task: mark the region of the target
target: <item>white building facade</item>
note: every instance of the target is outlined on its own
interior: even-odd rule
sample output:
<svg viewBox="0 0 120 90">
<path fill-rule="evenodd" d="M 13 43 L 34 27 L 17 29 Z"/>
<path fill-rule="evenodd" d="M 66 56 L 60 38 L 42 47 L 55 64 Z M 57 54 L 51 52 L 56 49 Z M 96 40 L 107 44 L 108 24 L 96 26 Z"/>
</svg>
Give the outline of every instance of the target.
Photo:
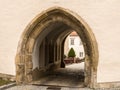
<svg viewBox="0 0 120 90">
<path fill-rule="evenodd" d="M 84 59 L 85 55 L 83 44 L 80 38 L 77 34 L 76 32 L 73 32 L 69 35 L 68 36 L 66 39 L 64 47 L 66 48 L 64 48 L 65 50 L 65 55 L 67 56 L 70 49 L 73 48 L 75 52 L 76 56 L 76 58 Z"/>
<path fill-rule="evenodd" d="M 36 20 L 34 18 L 39 16 L 42 13 L 40 12 L 44 13 L 46 9 L 47 10 L 52 7 L 61 7 L 72 13 L 70 14 L 77 17 L 77 18 L 81 17 L 83 19 L 77 21 L 83 23 L 83 21 L 87 23 L 86 28 L 86 29 L 90 29 L 94 35 L 95 39 L 96 38 L 99 55 L 98 60 L 98 67 L 92 70 L 97 70 L 97 76 L 91 76 L 97 78 L 97 83 L 107 83 L 109 88 L 110 86 L 109 85 L 116 86 L 120 86 L 120 69 L 119 71 L 120 65 L 120 15 L 120 0 L 43 0 L 23 0 L 25 1 L 19 0 L 13 0 L 15 1 L 7 0 L 0 0 L 0 73 L 10 74 L 12 75 L 16 75 L 16 67 L 15 63 L 17 52 L 21 50 L 21 49 L 17 47 L 21 46 L 18 44 L 21 43 L 21 38 L 24 33 L 28 27 L 29 26 L 33 27 L 32 26 L 31 20 L 32 21 Z M 94 44 L 95 40 L 92 39 L 94 38 L 90 38 L 93 42 Z M 80 28 L 84 28 L 81 24 Z M 91 33 L 89 31 L 85 33 Z M 25 37 L 23 41 L 27 39 Z M 93 46 L 95 45 L 91 46 L 89 47 L 95 47 Z M 94 54 L 92 58 L 96 57 L 94 56 Z M 108 83 L 110 82 L 112 82 L 112 84 Z"/>
</svg>

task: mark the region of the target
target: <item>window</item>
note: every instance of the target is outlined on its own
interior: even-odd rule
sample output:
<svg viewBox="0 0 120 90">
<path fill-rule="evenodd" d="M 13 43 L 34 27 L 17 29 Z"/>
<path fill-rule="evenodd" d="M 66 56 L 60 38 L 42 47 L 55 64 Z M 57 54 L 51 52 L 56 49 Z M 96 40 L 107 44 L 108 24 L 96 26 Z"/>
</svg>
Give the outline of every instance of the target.
<svg viewBox="0 0 120 90">
<path fill-rule="evenodd" d="M 82 41 L 80 39 L 79 44 L 80 45 L 82 45 Z"/>
<path fill-rule="evenodd" d="M 83 57 L 83 52 L 78 53 L 80 54 L 80 57 Z"/>
<path fill-rule="evenodd" d="M 73 45 L 74 45 L 74 38 L 70 38 L 70 44 Z"/>
</svg>

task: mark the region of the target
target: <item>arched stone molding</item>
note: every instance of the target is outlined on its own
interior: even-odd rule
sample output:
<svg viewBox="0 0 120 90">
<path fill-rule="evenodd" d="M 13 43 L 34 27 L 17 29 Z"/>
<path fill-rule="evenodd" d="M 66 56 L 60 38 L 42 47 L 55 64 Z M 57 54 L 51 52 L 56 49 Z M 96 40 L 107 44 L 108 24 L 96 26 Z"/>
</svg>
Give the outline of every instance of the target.
<svg viewBox="0 0 120 90">
<path fill-rule="evenodd" d="M 57 36 L 58 39 L 60 35 L 64 35 L 62 42 L 60 41 L 58 41 L 60 42 L 62 46 L 65 38 L 65 35 L 69 34 L 71 31 L 71 29 L 73 29 L 77 32 L 81 39 L 84 45 L 86 55 L 85 62 L 85 83 L 86 86 L 93 88 L 97 87 L 97 74 L 98 58 L 99 56 L 97 43 L 94 35 L 92 31 L 89 26 L 85 23 L 83 19 L 75 13 L 67 9 L 66 9 L 59 7 L 53 7 L 43 12 L 37 16 L 31 21 L 22 34 L 18 45 L 16 57 L 16 81 L 18 84 L 23 83 L 27 83 L 32 81 L 32 72 L 33 64 L 32 55 L 35 44 L 38 37 L 42 39 L 41 40 L 45 39 L 45 38 L 51 31 L 52 30 L 58 34 L 58 38 Z M 45 29 L 47 28 L 51 28 L 56 25 L 55 24 L 55 23 L 59 23 L 59 25 L 65 26 L 63 27 L 61 32 L 60 30 L 56 31 L 54 29 L 48 30 Z M 57 46 L 60 45 L 60 44 L 56 44 Z"/>
</svg>

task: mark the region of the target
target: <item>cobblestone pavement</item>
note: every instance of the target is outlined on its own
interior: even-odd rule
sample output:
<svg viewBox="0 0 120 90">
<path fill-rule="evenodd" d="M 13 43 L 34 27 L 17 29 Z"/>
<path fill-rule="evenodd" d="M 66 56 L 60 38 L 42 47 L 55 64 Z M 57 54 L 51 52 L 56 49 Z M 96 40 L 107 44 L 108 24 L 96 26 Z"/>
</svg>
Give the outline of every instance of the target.
<svg viewBox="0 0 120 90">
<path fill-rule="evenodd" d="M 79 77 L 84 76 L 84 63 L 79 63 L 81 64 L 74 64 L 66 66 L 66 68 L 64 69 L 59 69 L 54 72 L 53 72 L 46 77 L 43 78 L 37 81 L 30 83 L 33 85 L 29 85 L 13 86 L 6 89 L 1 89 L 4 90 L 120 90 L 120 88 L 115 88 L 103 89 L 105 88 L 101 89 L 96 89 L 84 88 L 83 83 L 83 81 L 80 82 L 81 78 Z"/>
<path fill-rule="evenodd" d="M 19 86 L 15 86 L 5 89 L 0 89 L 3 90 L 120 90 L 120 88 L 110 88 L 104 89 L 106 88 L 97 89 L 83 88 L 74 88 L 70 87 L 72 88 L 68 87 L 55 87 L 51 86 L 53 87 L 49 86 L 42 86 L 28 85 L 23 85 Z"/>
<path fill-rule="evenodd" d="M 46 77 L 44 77 L 39 80 L 32 83 L 32 84 L 37 85 L 51 85 L 60 86 L 75 87 L 84 87 L 84 72 L 83 67 L 84 69 L 84 63 L 80 63 L 82 64 L 74 64 L 66 66 L 66 68 L 60 68 L 54 71 L 49 73 Z"/>
<path fill-rule="evenodd" d="M 83 88 L 79 89 L 78 87 L 83 87 L 83 82 L 84 78 L 83 77 L 82 81 L 79 75 L 83 75 L 84 76 L 83 70 L 84 66 L 84 63 L 80 63 L 82 64 L 74 64 L 66 66 L 66 68 L 62 68 L 58 69 L 55 71 L 51 73 L 46 77 L 44 77 L 39 80 L 32 83 L 33 84 L 35 85 L 31 85 L 15 86 L 8 89 L 5 90 L 91 90 L 89 89 L 84 89 L 86 88 L 82 89 Z M 56 88 L 54 87 L 58 86 L 56 87 L 60 89 L 46 89 L 49 88 L 53 88 L 51 87 Z M 81 82 L 79 81 L 81 80 Z"/>
<path fill-rule="evenodd" d="M 20 86 L 16 86 L 6 89 L 3 90 L 91 90 L 93 89 L 85 88 L 76 88 L 62 87 L 54 87 L 46 86 L 42 86 L 28 85 L 24 85 Z"/>
</svg>

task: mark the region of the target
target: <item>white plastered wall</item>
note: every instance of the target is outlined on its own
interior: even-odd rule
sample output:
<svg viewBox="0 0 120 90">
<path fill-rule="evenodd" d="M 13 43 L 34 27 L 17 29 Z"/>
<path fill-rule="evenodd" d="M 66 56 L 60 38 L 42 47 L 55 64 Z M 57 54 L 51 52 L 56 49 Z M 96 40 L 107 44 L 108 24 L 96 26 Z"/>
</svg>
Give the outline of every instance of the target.
<svg viewBox="0 0 120 90">
<path fill-rule="evenodd" d="M 76 13 L 81 16 L 90 27 L 95 35 L 96 39 L 98 43 L 99 53 L 99 61 L 98 70 L 97 81 L 100 82 L 105 82 L 120 81 L 120 70 L 119 72 L 120 64 L 120 37 L 120 1 L 118 0 L 68 0 L 23 0 L 25 1 L 19 0 L 0 0 L 0 73 L 3 73 L 15 75 L 15 58 L 18 42 L 23 31 L 30 21 L 37 15 L 42 11 L 54 6 L 58 6 L 69 9 L 70 10 Z"/>
</svg>

